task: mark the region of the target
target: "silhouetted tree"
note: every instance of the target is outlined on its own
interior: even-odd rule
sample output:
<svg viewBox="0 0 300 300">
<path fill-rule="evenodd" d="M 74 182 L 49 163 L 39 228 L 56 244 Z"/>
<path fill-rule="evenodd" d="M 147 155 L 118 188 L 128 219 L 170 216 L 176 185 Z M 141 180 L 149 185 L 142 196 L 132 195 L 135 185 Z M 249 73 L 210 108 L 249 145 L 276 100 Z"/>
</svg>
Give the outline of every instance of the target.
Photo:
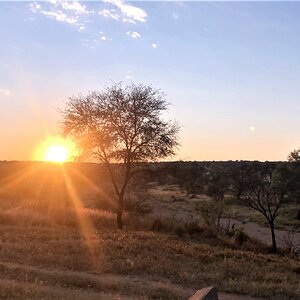
<svg viewBox="0 0 300 300">
<path fill-rule="evenodd" d="M 123 88 L 121 83 L 99 91 L 92 92 L 85 96 L 81 95 L 70 98 L 63 112 L 63 130 L 65 134 L 73 136 L 82 151 L 83 155 L 87 155 L 96 161 L 101 162 L 105 165 L 109 173 L 118 200 L 117 219 L 118 228 L 122 229 L 123 225 L 122 218 L 124 197 L 129 181 L 137 171 L 136 162 L 154 160 L 172 155 L 178 144 L 178 134 L 179 128 L 177 124 L 163 119 L 161 114 L 168 109 L 164 94 L 150 86 L 132 84 Z M 118 168 L 115 163 L 119 163 Z"/>
<path fill-rule="evenodd" d="M 289 162 L 300 162 L 300 149 L 296 150 L 294 150 L 289 154 L 288 159 Z"/>
<path fill-rule="evenodd" d="M 285 170 L 278 168 L 276 169 L 268 167 L 265 167 L 249 175 L 247 184 L 245 192 L 245 196 L 243 199 L 249 207 L 254 209 L 259 212 L 265 217 L 269 224 L 271 232 L 272 240 L 272 248 L 273 252 L 277 252 L 277 245 L 276 240 L 274 223 L 276 218 L 283 212 L 282 208 L 287 201 L 287 194 L 289 187 L 289 182 L 288 177 L 286 177 Z"/>
</svg>

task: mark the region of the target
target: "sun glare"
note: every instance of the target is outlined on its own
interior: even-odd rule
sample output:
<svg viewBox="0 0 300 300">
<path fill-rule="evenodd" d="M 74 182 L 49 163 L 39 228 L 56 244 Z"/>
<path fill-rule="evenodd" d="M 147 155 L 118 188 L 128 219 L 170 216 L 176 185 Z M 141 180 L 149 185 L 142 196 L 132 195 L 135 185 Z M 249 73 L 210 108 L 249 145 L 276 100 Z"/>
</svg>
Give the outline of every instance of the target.
<svg viewBox="0 0 300 300">
<path fill-rule="evenodd" d="M 51 162 L 55 162 L 62 163 L 68 160 L 69 156 L 69 151 L 66 147 L 59 145 L 51 145 L 53 146 L 49 146 L 49 147 L 46 151 L 45 156 L 45 160 Z"/>
<path fill-rule="evenodd" d="M 34 157 L 35 160 L 52 162 L 57 163 L 63 163 L 72 160 L 72 157 L 76 156 L 76 149 L 74 143 L 71 141 L 67 139 L 63 139 L 62 137 L 55 137 L 51 136 L 53 137 L 47 137 L 47 139 L 38 146 L 35 152 Z"/>
</svg>

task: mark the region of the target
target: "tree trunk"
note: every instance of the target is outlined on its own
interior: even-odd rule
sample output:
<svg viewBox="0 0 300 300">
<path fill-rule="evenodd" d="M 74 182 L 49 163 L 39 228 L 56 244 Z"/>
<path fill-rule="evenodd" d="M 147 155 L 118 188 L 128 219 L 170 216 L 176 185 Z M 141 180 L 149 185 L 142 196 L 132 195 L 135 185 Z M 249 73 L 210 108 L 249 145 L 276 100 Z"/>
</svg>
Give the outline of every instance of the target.
<svg viewBox="0 0 300 300">
<path fill-rule="evenodd" d="M 274 253 L 277 253 L 277 249 L 276 238 L 275 234 L 274 221 L 270 221 L 269 224 L 270 222 L 270 226 L 272 238 L 272 249 Z"/>
<path fill-rule="evenodd" d="M 223 206 L 219 212 L 218 211 L 217 222 L 217 231 L 219 231 L 220 227 L 220 222 L 223 212 Z"/>
<path fill-rule="evenodd" d="M 121 195 L 120 194 L 118 202 L 117 217 L 117 224 L 119 229 L 123 229 L 123 223 L 122 219 L 123 211 L 123 196 Z"/>
</svg>

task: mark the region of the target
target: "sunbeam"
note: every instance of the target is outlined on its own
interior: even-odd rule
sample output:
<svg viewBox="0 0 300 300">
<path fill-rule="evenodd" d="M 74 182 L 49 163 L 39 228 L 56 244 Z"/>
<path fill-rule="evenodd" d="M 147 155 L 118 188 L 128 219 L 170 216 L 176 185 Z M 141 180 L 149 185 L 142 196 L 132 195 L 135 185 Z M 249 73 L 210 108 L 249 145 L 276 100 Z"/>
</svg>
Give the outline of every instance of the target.
<svg viewBox="0 0 300 300">
<path fill-rule="evenodd" d="M 100 193 L 102 198 L 111 204 L 115 204 L 111 197 L 108 196 L 107 192 L 106 192 L 101 188 L 98 186 L 91 180 L 86 176 L 76 169 L 74 168 L 70 170 L 76 175 L 80 177 L 80 178 L 97 192 Z"/>
<path fill-rule="evenodd" d="M 93 266 L 95 263 L 94 254 L 94 250 L 92 242 L 93 237 L 96 231 L 92 223 L 87 216 L 83 213 L 84 209 L 84 207 L 76 189 L 76 188 L 71 179 L 63 167 L 61 169 L 66 186 L 68 192 L 73 205 L 74 205 L 75 212 L 79 223 L 80 228 L 80 232 L 84 240 L 86 246 L 89 253 L 90 262 Z"/>
<path fill-rule="evenodd" d="M 27 179 L 41 169 L 42 166 L 40 164 L 34 165 L 31 164 L 26 170 L 19 171 L 17 174 L 15 173 L 4 178 L 3 182 L 0 183 L 1 187 L 1 190 L 5 190 L 6 189 L 11 188 L 22 182 Z"/>
</svg>

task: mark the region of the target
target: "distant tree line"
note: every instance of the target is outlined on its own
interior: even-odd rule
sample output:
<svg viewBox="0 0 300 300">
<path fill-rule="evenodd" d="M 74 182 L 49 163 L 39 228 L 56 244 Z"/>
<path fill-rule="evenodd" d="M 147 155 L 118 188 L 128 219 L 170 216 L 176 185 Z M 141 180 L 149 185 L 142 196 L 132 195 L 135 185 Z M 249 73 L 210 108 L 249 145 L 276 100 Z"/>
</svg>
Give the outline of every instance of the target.
<svg viewBox="0 0 300 300">
<path fill-rule="evenodd" d="M 295 218 L 300 220 L 300 161 L 291 160 L 287 162 L 269 162 L 247 161 L 207 162 L 180 162 L 160 163 L 152 167 L 156 173 L 155 178 L 158 183 L 163 184 L 177 184 L 189 194 L 205 193 L 213 199 L 218 211 L 218 222 L 223 209 L 222 204 L 224 200 L 225 194 L 233 196 L 235 200 L 239 201 L 243 204 L 259 212 L 265 218 L 269 225 L 272 239 L 272 248 L 275 253 L 277 250 L 277 246 L 275 232 L 275 221 L 278 216 L 284 212 L 288 203 L 294 203 L 299 207 Z"/>
<path fill-rule="evenodd" d="M 205 193 L 213 199 L 218 209 L 218 223 L 222 213 L 225 194 L 229 193 L 239 200 L 264 216 L 270 227 L 272 238 L 273 252 L 277 251 L 274 223 L 276 219 L 283 211 L 284 206 L 289 202 L 296 202 L 299 206 L 300 176 L 300 149 L 292 151 L 288 158 L 289 162 L 251 162 L 247 161 L 211 162 L 182 162 L 147 164 L 147 168 L 142 168 L 140 164 L 166 158 L 174 154 L 179 144 L 178 139 L 179 127 L 176 122 L 166 121 L 163 115 L 166 111 L 168 106 L 164 93 L 150 86 L 132 84 L 124 87 L 121 83 L 99 91 L 95 91 L 88 94 L 71 97 L 62 112 L 63 116 L 62 127 L 64 134 L 71 137 L 76 141 L 81 157 L 101 163 L 106 170 L 113 186 L 117 202 L 117 222 L 119 229 L 123 228 L 122 216 L 128 188 L 134 181 L 134 177 L 139 173 L 139 180 L 144 176 L 150 176 L 161 184 L 168 183 L 176 183 L 189 193 Z M 142 175 L 145 170 L 148 175 Z M 300 208 L 297 217 L 300 218 Z"/>
</svg>

